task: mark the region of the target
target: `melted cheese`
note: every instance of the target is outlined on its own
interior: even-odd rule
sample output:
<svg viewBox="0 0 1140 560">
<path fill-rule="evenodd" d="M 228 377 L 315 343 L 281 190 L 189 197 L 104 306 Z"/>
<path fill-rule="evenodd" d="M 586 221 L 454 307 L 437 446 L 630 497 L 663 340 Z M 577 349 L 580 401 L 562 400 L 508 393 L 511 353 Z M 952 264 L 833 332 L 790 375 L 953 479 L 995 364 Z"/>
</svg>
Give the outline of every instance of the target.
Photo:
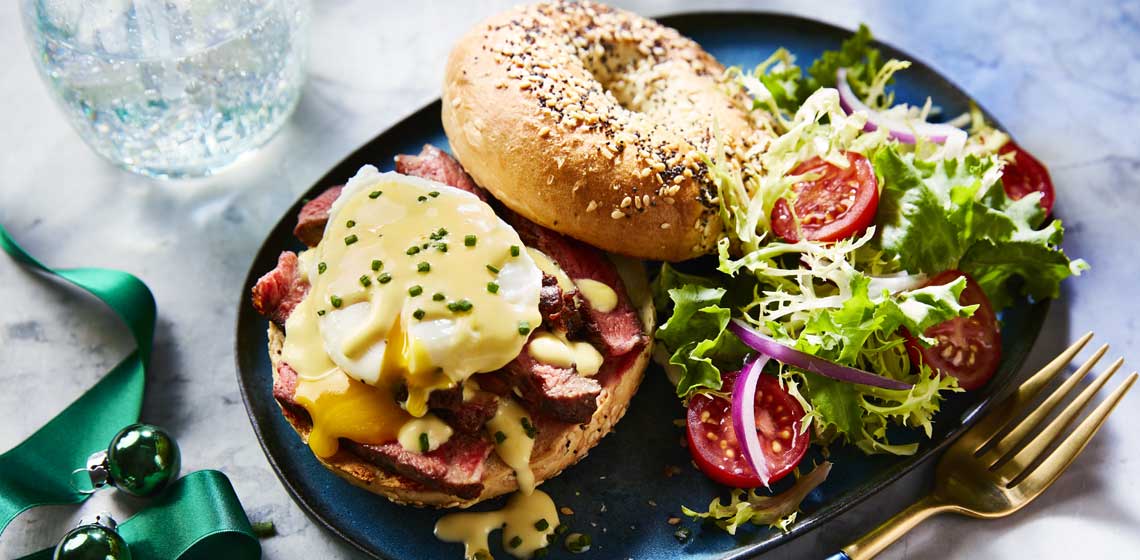
<svg viewBox="0 0 1140 560">
<path fill-rule="evenodd" d="M 568 293 L 572 291 L 575 287 L 573 282 L 560 266 L 543 252 L 531 247 L 526 247 L 527 251 L 532 259 L 542 272 L 555 277 L 562 291 Z"/>
<path fill-rule="evenodd" d="M 588 377 L 594 375 L 599 371 L 604 359 L 601 353 L 590 344 L 585 342 L 567 340 L 561 333 L 542 332 L 535 335 L 527 347 L 528 353 L 536 360 L 540 362 L 566 368 L 574 367 L 580 375 Z"/>
<path fill-rule="evenodd" d="M 616 292 L 606 284 L 601 282 L 590 279 L 577 279 L 576 284 L 584 298 L 588 301 L 592 308 L 604 313 L 608 313 L 616 308 L 618 300 Z"/>
<path fill-rule="evenodd" d="M 513 398 L 501 398 L 495 414 L 485 427 L 495 443 L 496 452 L 503 462 L 514 470 L 521 492 L 528 494 L 534 490 L 535 478 L 530 466 L 530 458 L 534 443 L 533 430 L 533 423 L 525 410 Z M 532 426 L 532 434 L 528 434 L 525 426 Z"/>
<path fill-rule="evenodd" d="M 478 513 L 455 513 L 444 516 L 436 523 L 434 532 L 438 539 L 448 542 L 464 543 L 466 559 L 474 558 L 479 551 L 489 555 L 488 537 L 491 531 L 503 527 L 503 548 L 516 558 L 529 558 L 538 550 L 547 546 L 549 537 L 559 524 L 558 512 L 551 498 L 542 491 L 537 490 L 530 494 L 520 492 L 512 495 L 503 510 Z"/>
<path fill-rule="evenodd" d="M 451 427 L 433 414 L 428 413 L 421 418 L 416 418 L 404 423 L 399 430 L 397 440 L 405 450 L 418 453 L 434 451 L 449 440 L 454 433 Z M 426 436 L 427 450 L 424 449 L 424 436 Z"/>
<path fill-rule="evenodd" d="M 351 180 L 333 206 L 321 244 L 303 254 L 299 264 L 312 289 L 287 320 L 283 359 L 299 373 L 296 398 L 314 420 L 309 444 L 321 458 L 335 454 L 339 437 L 363 443 L 382 443 L 396 438 L 406 423 L 427 413 L 427 400 L 432 390 L 452 387 L 474 373 L 499 369 L 520 353 L 527 340 L 519 326 L 541 324 L 538 302 L 542 274 L 516 233 L 475 196 L 444 185 L 391 173 L 383 174 L 367 165 Z M 436 429 L 433 447 L 447 439 Z M 396 399 L 405 392 L 408 396 L 402 407 Z"/>
</svg>

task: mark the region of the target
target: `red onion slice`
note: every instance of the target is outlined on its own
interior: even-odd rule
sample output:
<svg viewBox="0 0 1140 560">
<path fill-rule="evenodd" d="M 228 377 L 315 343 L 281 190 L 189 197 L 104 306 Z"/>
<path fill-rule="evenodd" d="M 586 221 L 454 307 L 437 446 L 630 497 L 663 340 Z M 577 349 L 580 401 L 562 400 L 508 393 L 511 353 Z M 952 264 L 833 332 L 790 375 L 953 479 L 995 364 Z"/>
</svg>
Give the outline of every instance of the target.
<svg viewBox="0 0 1140 560">
<path fill-rule="evenodd" d="M 732 396 L 732 418 L 734 431 L 737 439 L 741 444 L 741 449 L 746 460 L 753 468 L 764 486 L 769 487 L 770 472 L 762 451 L 755 420 L 755 397 L 757 386 L 763 367 L 769 360 L 768 356 L 762 354 L 746 364 L 740 375 L 736 380 Z"/>
<path fill-rule="evenodd" d="M 907 144 L 916 144 L 916 134 L 938 144 L 943 144 L 952 136 L 961 136 L 966 134 L 963 130 L 949 125 L 930 123 L 916 119 L 899 119 L 874 110 L 863 103 L 852 91 L 847 80 L 847 68 L 841 68 L 836 72 L 837 87 L 842 108 L 849 114 L 856 112 L 864 112 L 867 116 L 867 121 L 864 126 L 865 131 L 870 132 L 882 128 L 887 129 L 891 138 Z"/>
<path fill-rule="evenodd" d="M 888 378 L 866 371 L 833 363 L 829 361 L 791 348 L 753 329 L 739 319 L 732 319 L 729 328 L 748 346 L 782 363 L 793 366 L 836 380 L 894 390 L 907 390 L 913 388 L 912 384 Z"/>
</svg>

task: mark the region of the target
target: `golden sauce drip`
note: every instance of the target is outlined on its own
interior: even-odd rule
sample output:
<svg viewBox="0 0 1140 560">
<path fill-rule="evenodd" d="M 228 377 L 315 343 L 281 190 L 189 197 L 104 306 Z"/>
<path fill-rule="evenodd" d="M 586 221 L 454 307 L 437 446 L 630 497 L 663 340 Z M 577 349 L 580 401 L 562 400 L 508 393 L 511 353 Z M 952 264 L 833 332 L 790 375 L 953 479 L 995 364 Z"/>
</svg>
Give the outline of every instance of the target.
<svg viewBox="0 0 1140 560">
<path fill-rule="evenodd" d="M 453 434 L 451 427 L 433 414 L 428 413 L 421 418 L 415 418 L 405 423 L 399 430 L 397 440 L 405 450 L 418 453 L 433 451 L 448 441 Z M 425 440 L 427 445 L 425 451 L 424 446 Z"/>
<path fill-rule="evenodd" d="M 542 332 L 535 335 L 527 346 L 528 353 L 537 361 L 565 368 L 574 367 L 580 375 L 590 377 L 599 371 L 604 359 L 600 352 L 587 342 L 575 341 L 570 341 L 560 334 L 548 332 Z"/>
<path fill-rule="evenodd" d="M 592 308 L 604 313 L 608 313 L 616 308 L 618 300 L 616 292 L 607 284 L 590 279 L 577 279 L 576 284 L 584 298 L 588 301 Z"/>
<path fill-rule="evenodd" d="M 533 430 L 534 425 L 526 411 L 513 398 L 502 398 L 494 416 L 486 424 L 486 430 L 496 444 L 495 450 L 503 462 L 515 471 L 520 491 L 527 495 L 534 490 L 535 478 L 530 466 L 530 458 L 534 443 Z M 531 426 L 532 433 L 528 434 L 525 426 Z"/>
<path fill-rule="evenodd" d="M 544 253 L 537 249 L 530 247 L 526 247 L 526 250 L 540 270 L 546 274 L 553 276 L 557 279 L 559 287 L 565 292 L 571 292 L 575 287 L 574 283 L 558 264 L 551 259 Z"/>
<path fill-rule="evenodd" d="M 512 495 L 502 510 L 478 513 L 469 512 L 449 514 L 441 518 L 435 526 L 435 536 L 446 542 L 464 543 L 464 558 L 473 558 L 479 552 L 489 553 L 488 537 L 493 530 L 503 528 L 503 548 L 516 558 L 529 558 L 538 550 L 547 546 L 549 537 L 559 524 L 558 512 L 551 498 L 539 489 L 529 494 L 519 492 Z M 541 531 L 538 526 L 546 526 Z M 512 541 L 517 545 L 512 547 Z"/>
</svg>

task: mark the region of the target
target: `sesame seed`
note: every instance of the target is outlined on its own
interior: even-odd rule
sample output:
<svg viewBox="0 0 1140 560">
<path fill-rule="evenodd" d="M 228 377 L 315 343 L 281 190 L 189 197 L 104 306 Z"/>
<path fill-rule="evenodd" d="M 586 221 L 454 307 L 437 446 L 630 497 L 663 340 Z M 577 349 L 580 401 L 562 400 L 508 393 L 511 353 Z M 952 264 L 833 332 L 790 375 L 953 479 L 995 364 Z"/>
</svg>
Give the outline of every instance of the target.
<svg viewBox="0 0 1140 560">
<path fill-rule="evenodd" d="M 614 219 L 620 219 L 625 217 L 625 214 L 619 210 L 615 210 L 611 212 L 611 218 Z"/>
</svg>

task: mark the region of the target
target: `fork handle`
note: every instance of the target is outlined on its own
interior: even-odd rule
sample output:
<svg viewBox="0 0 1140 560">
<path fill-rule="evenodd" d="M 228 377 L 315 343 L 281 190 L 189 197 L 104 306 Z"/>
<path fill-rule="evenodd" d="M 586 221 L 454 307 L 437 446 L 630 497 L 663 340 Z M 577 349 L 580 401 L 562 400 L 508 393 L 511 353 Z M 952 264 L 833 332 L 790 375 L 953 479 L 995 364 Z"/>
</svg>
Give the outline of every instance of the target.
<svg viewBox="0 0 1140 560">
<path fill-rule="evenodd" d="M 889 519 L 878 527 L 842 549 L 842 551 L 832 556 L 827 560 L 869 560 L 885 549 L 927 518 L 942 512 L 952 510 L 953 507 L 944 504 L 929 494 Z"/>
</svg>

